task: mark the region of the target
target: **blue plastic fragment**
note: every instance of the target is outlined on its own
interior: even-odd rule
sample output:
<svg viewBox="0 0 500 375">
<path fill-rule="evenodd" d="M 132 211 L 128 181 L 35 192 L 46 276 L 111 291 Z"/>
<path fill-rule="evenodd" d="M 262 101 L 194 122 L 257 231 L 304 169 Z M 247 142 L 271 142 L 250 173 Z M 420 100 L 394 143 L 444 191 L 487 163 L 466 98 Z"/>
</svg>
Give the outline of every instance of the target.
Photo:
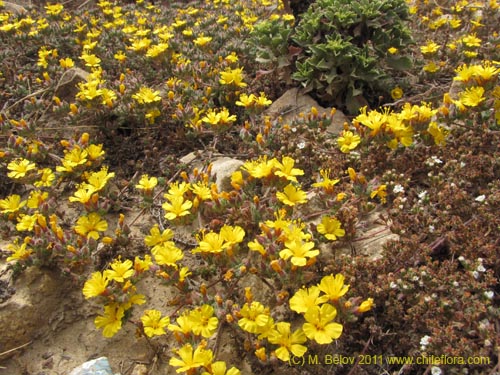
<svg viewBox="0 0 500 375">
<path fill-rule="evenodd" d="M 113 375 L 108 359 L 105 357 L 101 357 L 96 359 L 88 361 L 71 371 L 70 375 Z"/>
</svg>

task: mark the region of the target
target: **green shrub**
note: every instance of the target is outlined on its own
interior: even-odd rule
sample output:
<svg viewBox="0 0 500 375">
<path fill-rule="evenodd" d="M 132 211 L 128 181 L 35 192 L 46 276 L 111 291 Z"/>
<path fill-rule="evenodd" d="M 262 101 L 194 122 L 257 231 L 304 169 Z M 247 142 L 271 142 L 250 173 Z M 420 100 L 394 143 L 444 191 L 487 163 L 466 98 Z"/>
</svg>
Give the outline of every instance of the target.
<svg viewBox="0 0 500 375">
<path fill-rule="evenodd" d="M 289 83 L 293 67 L 293 57 L 297 50 L 290 47 L 290 40 L 293 30 L 293 17 L 282 17 L 262 21 L 255 26 L 247 42 L 250 47 L 251 52 L 257 62 L 263 65 L 265 70 L 262 72 L 276 73 L 281 80 L 285 80 Z"/>
<path fill-rule="evenodd" d="M 320 0 L 310 6 L 297 26 L 292 40 L 302 48 L 297 61 L 293 78 L 302 83 L 307 92 L 312 92 L 321 100 L 339 107 L 345 107 L 354 114 L 360 106 L 375 98 L 378 105 L 378 95 L 385 95 L 390 91 L 391 85 L 389 74 L 391 69 L 408 69 L 411 65 L 408 57 L 398 57 L 397 51 L 407 46 L 412 40 L 405 23 L 408 17 L 408 10 L 404 0 L 362 0 L 353 2 L 349 0 Z"/>
</svg>

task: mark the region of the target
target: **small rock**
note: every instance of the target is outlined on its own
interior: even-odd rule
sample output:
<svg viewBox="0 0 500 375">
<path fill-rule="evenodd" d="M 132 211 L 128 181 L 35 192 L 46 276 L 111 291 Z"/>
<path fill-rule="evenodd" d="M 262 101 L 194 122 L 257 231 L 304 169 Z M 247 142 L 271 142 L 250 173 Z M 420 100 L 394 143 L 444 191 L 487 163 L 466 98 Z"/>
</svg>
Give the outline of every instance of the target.
<svg viewBox="0 0 500 375">
<path fill-rule="evenodd" d="M 131 375 L 147 375 L 148 371 L 147 367 L 143 364 L 139 364 L 135 365 L 132 371 Z"/>
<path fill-rule="evenodd" d="M 227 157 L 222 157 L 217 159 L 212 162 L 212 173 L 216 178 L 216 183 L 219 191 L 228 191 L 232 190 L 231 181 L 231 177 L 232 173 L 239 169 L 244 163 L 240 160 L 235 159 Z"/>
<path fill-rule="evenodd" d="M 78 68 L 72 68 L 66 71 L 65 71 L 61 78 L 57 88 L 55 94 L 59 98 L 68 102 L 73 102 L 78 91 L 78 84 L 87 80 L 89 73 L 82 69 Z"/>
<path fill-rule="evenodd" d="M 3 9 L 9 13 L 11 13 L 14 15 L 23 15 L 27 13 L 27 11 L 23 6 L 10 2 L 4 2 L 4 7 Z"/>
<path fill-rule="evenodd" d="M 315 107 L 320 115 L 325 114 L 330 115 L 332 108 L 325 108 L 319 105 L 313 98 L 306 94 L 303 94 L 299 88 L 292 88 L 286 92 L 279 98 L 266 110 L 265 114 L 275 118 L 281 116 L 284 122 L 290 122 L 301 112 L 306 112 L 310 111 L 311 107 Z M 336 134 L 340 133 L 343 129 L 344 122 L 349 122 L 346 116 L 341 111 L 337 110 L 332 119 L 332 124 L 327 129 L 328 132 Z"/>
<path fill-rule="evenodd" d="M 231 181 L 231 176 L 233 172 L 239 169 L 243 162 L 237 159 L 227 157 L 221 154 L 212 154 L 201 151 L 194 151 L 180 158 L 179 160 L 182 164 L 186 164 L 193 168 L 200 168 L 208 162 L 212 164 L 211 174 L 215 177 L 216 184 L 219 191 L 227 191 L 232 190 Z"/>
<path fill-rule="evenodd" d="M 58 276 L 50 272 L 46 272 L 34 267 L 25 270 L 15 282 L 10 287 L 15 289 L 15 293 L 0 304 L 0 344 L 0 352 L 9 350 L 16 347 L 30 342 L 45 332 L 49 327 L 49 322 L 54 319 L 65 291 L 61 286 L 63 282 Z"/>
</svg>

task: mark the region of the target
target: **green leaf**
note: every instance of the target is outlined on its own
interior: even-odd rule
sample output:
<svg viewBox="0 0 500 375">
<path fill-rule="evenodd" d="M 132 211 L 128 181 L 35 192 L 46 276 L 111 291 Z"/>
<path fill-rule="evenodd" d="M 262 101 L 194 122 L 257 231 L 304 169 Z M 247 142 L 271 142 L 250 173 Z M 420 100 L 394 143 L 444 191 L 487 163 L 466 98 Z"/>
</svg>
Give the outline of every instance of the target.
<svg viewBox="0 0 500 375">
<path fill-rule="evenodd" d="M 396 57 L 392 56 L 388 56 L 386 60 L 388 66 L 394 69 L 402 71 L 407 70 L 411 68 L 413 64 L 410 58 L 406 56 Z"/>
</svg>

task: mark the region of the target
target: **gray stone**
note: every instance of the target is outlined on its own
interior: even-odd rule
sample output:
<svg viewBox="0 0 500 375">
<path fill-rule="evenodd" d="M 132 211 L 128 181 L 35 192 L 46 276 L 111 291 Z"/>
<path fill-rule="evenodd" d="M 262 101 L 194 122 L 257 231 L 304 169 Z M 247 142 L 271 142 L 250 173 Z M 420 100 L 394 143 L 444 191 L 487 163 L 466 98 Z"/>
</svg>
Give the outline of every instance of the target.
<svg viewBox="0 0 500 375">
<path fill-rule="evenodd" d="M 244 163 L 240 160 L 227 157 L 222 157 L 218 158 L 212 162 L 212 173 L 215 177 L 217 186 L 219 191 L 228 191 L 232 190 L 231 181 L 231 177 L 232 173 L 239 169 Z"/>
<path fill-rule="evenodd" d="M 21 5 L 11 2 L 4 2 L 4 5 L 3 10 L 4 10 L 14 15 L 23 15 L 27 13 L 27 10 Z"/>
<path fill-rule="evenodd" d="M 89 75 L 88 72 L 80 68 L 71 68 L 64 72 L 59 81 L 56 89 L 55 94 L 59 98 L 68 102 L 72 102 L 75 100 L 75 96 L 79 90 L 77 85 L 82 82 L 86 81 Z"/>
<path fill-rule="evenodd" d="M 315 107 L 320 115 L 325 114 L 329 116 L 333 108 L 325 108 L 319 105 L 313 98 L 306 94 L 303 94 L 299 88 L 292 88 L 286 92 L 279 98 L 266 110 L 265 114 L 274 118 L 281 117 L 284 123 L 289 123 L 302 112 L 309 112 L 312 107 Z M 328 132 L 335 134 L 342 132 L 345 122 L 349 122 L 348 118 L 340 111 L 337 109 L 332 119 L 332 124 L 327 129 Z"/>
<path fill-rule="evenodd" d="M 183 164 L 189 165 L 192 168 L 200 168 L 208 162 L 212 164 L 211 174 L 215 177 L 216 184 L 219 191 L 228 191 L 232 190 L 231 181 L 231 176 L 233 172 L 239 169 L 239 167 L 244 163 L 240 160 L 228 157 L 221 154 L 217 154 L 200 151 L 194 151 L 180 158 L 179 161 Z"/>
<path fill-rule="evenodd" d="M 15 289 L 15 293 L 0 305 L 0 332 L 2 332 L 0 339 L 0 352 L 8 351 L 14 348 L 28 343 L 35 339 L 50 329 L 50 323 L 58 318 L 54 316 L 57 312 L 61 296 L 65 293 L 63 280 L 51 273 L 42 271 L 37 268 L 33 267 L 25 270 L 19 277 L 11 287 Z"/>
</svg>

